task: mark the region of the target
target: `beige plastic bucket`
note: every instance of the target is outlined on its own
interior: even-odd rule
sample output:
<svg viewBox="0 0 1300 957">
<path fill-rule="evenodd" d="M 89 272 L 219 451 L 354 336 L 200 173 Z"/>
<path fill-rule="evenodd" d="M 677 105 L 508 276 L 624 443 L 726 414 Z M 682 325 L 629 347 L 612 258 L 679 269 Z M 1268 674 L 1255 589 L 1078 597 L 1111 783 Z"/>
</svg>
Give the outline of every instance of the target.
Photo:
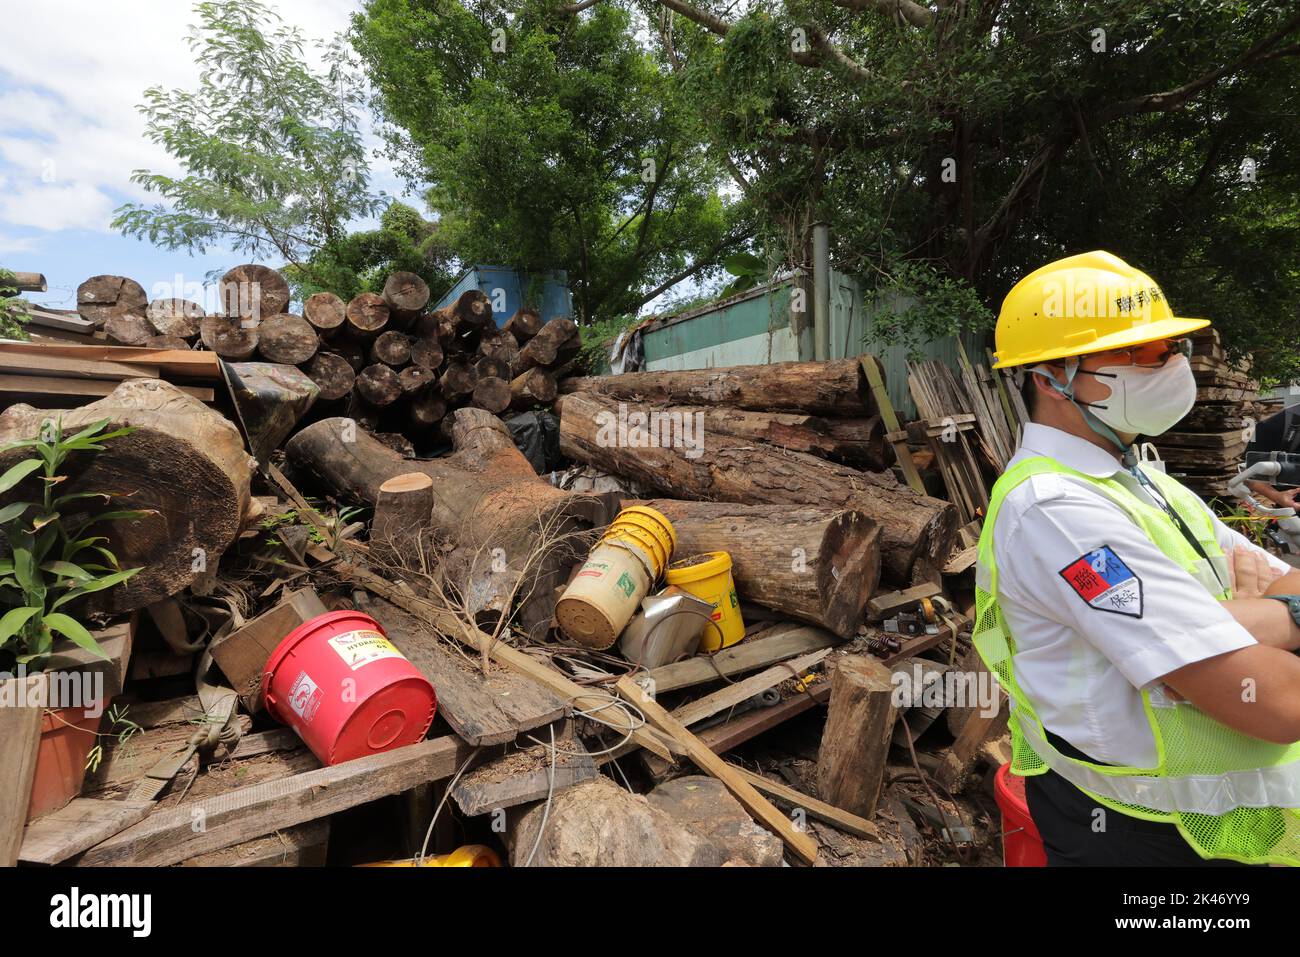
<svg viewBox="0 0 1300 957">
<path fill-rule="evenodd" d="M 603 541 L 597 544 L 556 605 L 556 618 L 563 633 L 572 640 L 595 650 L 603 650 L 611 647 L 640 605 L 650 586 L 651 580 L 642 557 L 629 548 L 613 541 Z"/>
</svg>

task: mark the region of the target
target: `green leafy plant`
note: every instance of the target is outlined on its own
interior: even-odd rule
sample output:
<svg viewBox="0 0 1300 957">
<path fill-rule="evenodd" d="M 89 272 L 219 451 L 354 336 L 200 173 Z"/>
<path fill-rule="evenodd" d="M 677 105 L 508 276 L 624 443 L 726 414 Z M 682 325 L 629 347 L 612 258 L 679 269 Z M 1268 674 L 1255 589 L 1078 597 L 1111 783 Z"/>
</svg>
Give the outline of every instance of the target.
<svg viewBox="0 0 1300 957">
<path fill-rule="evenodd" d="M 111 737 L 116 739 L 118 748 L 123 747 L 133 737 L 143 731 L 142 727 L 127 717 L 127 707 L 115 705 L 108 710 L 108 715 L 111 731 L 106 733 L 96 733 L 97 742 L 88 753 L 85 766 L 88 772 L 94 773 L 101 764 L 104 754 L 103 746 L 101 742 L 104 738 Z"/>
<path fill-rule="evenodd" d="M 0 267 L 0 338 L 17 339 L 29 338 L 23 326 L 31 318 L 28 309 L 29 304 L 25 299 L 17 298 L 16 277 L 12 271 Z"/>
<path fill-rule="evenodd" d="M 752 253 L 740 252 L 727 257 L 722 262 L 723 268 L 735 278 L 723 288 L 720 295 L 724 298 L 752 289 L 761 282 L 767 273 L 767 265 L 762 258 Z"/>
<path fill-rule="evenodd" d="M 72 453 L 103 451 L 105 442 L 129 433 L 129 428 L 106 432 L 107 419 L 92 424 L 69 437 L 63 435 L 62 420 L 46 420 L 40 436 L 0 446 L 0 452 L 22 448 L 32 450 L 34 457 L 23 459 L 0 475 L 0 495 L 5 495 L 29 476 L 38 475 L 44 487 L 40 501 L 14 501 L 0 506 L 0 532 L 9 553 L 0 561 L 0 607 L 9 608 L 0 619 L 0 656 L 38 670 L 51 652 L 56 633 L 95 653 L 105 656 L 84 624 L 69 615 L 65 607 L 83 596 L 120 585 L 141 569 L 122 569 L 113 553 L 105 545 L 108 537 L 87 533 L 94 524 L 141 517 L 151 513 L 143 510 L 92 511 L 85 506 L 95 500 L 108 501 L 107 494 L 85 491 L 56 495 L 60 484 L 68 478 L 59 471 Z"/>
</svg>

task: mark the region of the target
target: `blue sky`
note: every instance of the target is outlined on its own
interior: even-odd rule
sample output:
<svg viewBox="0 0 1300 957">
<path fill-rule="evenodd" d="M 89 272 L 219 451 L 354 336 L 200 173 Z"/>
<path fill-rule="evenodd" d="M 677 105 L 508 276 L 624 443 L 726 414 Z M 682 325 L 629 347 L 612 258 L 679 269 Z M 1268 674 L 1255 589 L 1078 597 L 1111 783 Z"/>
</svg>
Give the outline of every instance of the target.
<svg viewBox="0 0 1300 957">
<path fill-rule="evenodd" d="M 0 59 L 0 266 L 46 274 L 49 292 L 27 294 L 33 302 L 73 309 L 77 285 L 87 277 L 102 273 L 127 275 L 139 281 L 150 294 L 167 295 L 179 276 L 183 283 L 203 282 L 208 273 L 227 269 L 245 258 L 219 250 L 197 257 L 161 249 L 120 235 L 108 227 L 116 206 L 150 197 L 129 180 L 138 167 L 172 174 L 180 171 L 166 153 L 143 137 L 144 123 L 135 107 L 149 85 L 195 88 L 199 77 L 184 39 L 193 9 L 185 0 L 44 0 L 24 7 L 19 28 Z M 361 5 L 357 0 L 268 0 L 285 21 L 300 27 L 309 41 L 327 38 L 346 27 L 348 14 Z M 403 192 L 386 161 L 376 156 L 372 162 L 372 186 L 395 195 Z"/>
</svg>

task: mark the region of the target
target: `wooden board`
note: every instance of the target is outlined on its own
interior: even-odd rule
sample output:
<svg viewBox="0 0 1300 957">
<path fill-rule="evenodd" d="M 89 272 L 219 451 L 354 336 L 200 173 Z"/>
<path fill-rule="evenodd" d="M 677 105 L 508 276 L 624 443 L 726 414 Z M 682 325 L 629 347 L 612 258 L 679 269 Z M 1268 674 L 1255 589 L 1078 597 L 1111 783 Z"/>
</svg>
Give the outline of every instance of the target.
<svg viewBox="0 0 1300 957">
<path fill-rule="evenodd" d="M 77 359 L 94 362 L 104 361 L 156 367 L 163 375 L 185 377 L 216 382 L 221 381 L 220 360 L 214 353 L 205 351 L 172 350 L 106 345 L 72 345 L 24 342 L 0 342 L 0 350 L 11 355 L 39 355 Z"/>
<path fill-rule="evenodd" d="M 104 696 L 116 697 L 123 692 L 129 671 L 137 618 L 132 612 L 128 619 L 117 624 L 92 632 L 100 647 L 108 656 L 107 660 L 64 639 L 56 641 L 53 651 L 44 668 L 46 672 L 76 672 L 102 675 Z"/>
<path fill-rule="evenodd" d="M 27 825 L 19 857 L 22 862 L 49 865 L 58 864 L 122 831 L 147 817 L 156 806 L 153 802 L 76 798 L 66 806 Z"/>
<path fill-rule="evenodd" d="M 723 783 L 731 793 L 759 823 L 777 835 L 798 858 L 808 865 L 815 862 L 818 848 L 816 841 L 807 834 L 796 829 L 791 821 L 760 794 L 756 789 L 704 743 L 678 722 L 654 700 L 648 697 L 630 676 L 623 676 L 616 684 L 620 696 L 640 709 L 649 723 L 671 737 L 684 747 L 688 756 L 697 766 Z"/>
<path fill-rule="evenodd" d="M 178 865 L 185 867 L 325 867 L 331 823 L 327 820 L 319 820 L 292 827 L 226 848 L 189 858 Z"/>
<path fill-rule="evenodd" d="M 268 659 L 283 639 L 298 626 L 316 616 L 325 614 L 327 609 L 312 588 L 302 588 L 288 595 L 277 605 L 212 644 L 210 650 L 214 660 L 241 698 L 249 713 L 258 713 L 262 708 L 260 686 Z"/>
<path fill-rule="evenodd" d="M 879 830 L 873 822 L 807 795 L 782 783 L 773 781 L 739 766 L 731 765 L 758 790 L 797 809 L 803 809 L 809 816 L 829 824 L 842 831 L 864 839 L 879 840 Z"/>
<path fill-rule="evenodd" d="M 451 795 L 464 814 L 470 817 L 546 798 L 553 788 L 555 792 L 595 778 L 599 773 L 596 764 L 574 735 L 566 735 L 556 741 L 557 749 L 578 754 L 558 754 L 552 776 L 548 748 L 535 749 L 541 756 L 529 767 L 519 767 L 520 759 L 528 756 L 516 751 L 474 769 L 463 776 L 451 790 Z"/>
<path fill-rule="evenodd" d="M 426 623 L 382 598 L 374 598 L 366 609 L 384 628 L 393 644 L 433 683 L 438 699 L 438 714 L 468 743 L 475 746 L 499 744 L 515 740 L 520 732 L 544 726 L 563 717 L 568 710 L 565 700 L 549 689 L 498 665 L 494 665 L 490 676 L 484 678 L 476 662 L 466 662 L 456 653 L 443 646 L 443 641 Z"/>
<path fill-rule="evenodd" d="M 28 353 L 13 353 L 0 344 L 0 373 L 19 375 L 42 375 L 119 381 L 129 377 L 158 378 L 159 367 L 145 364 L 129 364 L 103 360 L 99 361 Z"/>
<path fill-rule="evenodd" d="M 41 732 L 42 712 L 39 707 L 0 707 L 0 867 L 12 867 L 18 860 L 35 772 Z"/>
<path fill-rule="evenodd" d="M 35 376 L 0 374 L 0 394 L 64 399 L 85 397 L 100 398 L 110 395 L 118 385 L 119 381 L 50 376 Z M 213 388 L 200 386 L 176 385 L 176 388 L 204 402 L 214 402 L 215 394 Z"/>
<path fill-rule="evenodd" d="M 835 646 L 842 640 L 827 631 L 811 626 L 797 626 L 773 636 L 749 639 L 706 658 L 699 656 L 653 669 L 642 676 L 653 682 L 654 694 L 658 694 L 720 678 L 720 674 L 727 677 L 769 666 L 786 659 Z"/>
<path fill-rule="evenodd" d="M 469 747 L 453 736 L 445 736 L 375 755 L 224 793 L 208 800 L 157 811 L 139 823 L 87 851 L 78 860 L 79 866 L 165 866 L 350 808 L 433 781 L 451 777 L 470 752 Z M 196 813 L 201 815 L 202 829 L 196 827 Z"/>
<path fill-rule="evenodd" d="M 737 705 L 751 697 L 797 676 L 801 677 L 806 670 L 820 663 L 831 651 L 827 648 L 776 665 L 762 672 L 726 686 L 715 692 L 681 706 L 672 712 L 672 716 L 684 726 L 689 726 Z"/>
</svg>

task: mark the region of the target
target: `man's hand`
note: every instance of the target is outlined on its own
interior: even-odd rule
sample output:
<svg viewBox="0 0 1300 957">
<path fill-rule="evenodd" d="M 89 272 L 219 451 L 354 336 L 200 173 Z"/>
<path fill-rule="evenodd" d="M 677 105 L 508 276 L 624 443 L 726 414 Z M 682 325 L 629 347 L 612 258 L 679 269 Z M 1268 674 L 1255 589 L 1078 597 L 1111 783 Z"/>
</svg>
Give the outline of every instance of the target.
<svg viewBox="0 0 1300 957">
<path fill-rule="evenodd" d="M 1300 487 L 1284 490 L 1280 490 L 1265 482 L 1259 481 L 1247 481 L 1247 486 L 1252 492 L 1268 501 L 1274 508 L 1293 508 L 1300 512 Z"/>
<path fill-rule="evenodd" d="M 1273 568 L 1259 552 L 1243 546 L 1237 546 L 1232 552 L 1230 569 L 1234 598 L 1241 599 L 1262 597 L 1270 585 L 1285 573 Z"/>
</svg>

